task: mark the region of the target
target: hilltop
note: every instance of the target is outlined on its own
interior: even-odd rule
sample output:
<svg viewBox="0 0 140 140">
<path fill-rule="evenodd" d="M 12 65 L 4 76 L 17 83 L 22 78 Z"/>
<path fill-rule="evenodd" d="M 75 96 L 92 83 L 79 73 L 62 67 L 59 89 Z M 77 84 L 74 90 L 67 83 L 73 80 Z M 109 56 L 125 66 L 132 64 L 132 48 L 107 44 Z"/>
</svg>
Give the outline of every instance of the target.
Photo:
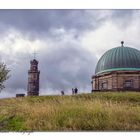
<svg viewBox="0 0 140 140">
<path fill-rule="evenodd" d="M 64 95 L 66 96 L 46 96 L 28 97 L 14 98 L 4 99 L 0 99 L 0 131 L 59 131 L 125 131 L 140 130 L 140 93 L 132 92 L 117 92 L 115 93 L 106 93 L 82 94 L 70 96 Z"/>
</svg>

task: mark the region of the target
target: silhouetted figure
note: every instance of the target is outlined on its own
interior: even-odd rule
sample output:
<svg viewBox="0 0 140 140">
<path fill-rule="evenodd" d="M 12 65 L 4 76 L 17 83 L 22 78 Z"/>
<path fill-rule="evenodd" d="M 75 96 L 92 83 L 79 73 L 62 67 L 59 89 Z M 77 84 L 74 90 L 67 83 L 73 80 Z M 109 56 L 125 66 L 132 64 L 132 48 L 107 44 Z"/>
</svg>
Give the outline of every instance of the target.
<svg viewBox="0 0 140 140">
<path fill-rule="evenodd" d="M 61 95 L 64 95 L 64 91 L 61 91 Z"/>
<path fill-rule="evenodd" d="M 75 91 L 72 87 L 72 95 L 74 95 Z"/>
<path fill-rule="evenodd" d="M 76 95 L 78 92 L 78 88 L 75 88 L 74 91 Z"/>
</svg>

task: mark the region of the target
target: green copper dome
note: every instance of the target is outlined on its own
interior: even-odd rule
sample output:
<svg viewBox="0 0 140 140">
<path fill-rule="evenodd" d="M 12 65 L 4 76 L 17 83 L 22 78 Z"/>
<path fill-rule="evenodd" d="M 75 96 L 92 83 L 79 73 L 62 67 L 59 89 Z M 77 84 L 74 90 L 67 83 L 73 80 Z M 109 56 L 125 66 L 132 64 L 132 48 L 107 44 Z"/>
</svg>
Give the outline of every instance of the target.
<svg viewBox="0 0 140 140">
<path fill-rule="evenodd" d="M 122 46 L 111 49 L 104 53 L 104 55 L 100 58 L 98 62 L 95 70 L 95 74 L 100 74 L 104 72 L 107 72 L 121 70 L 140 70 L 140 51 L 136 49 L 128 47 L 123 46 L 123 42 L 121 42 L 122 44 Z"/>
</svg>

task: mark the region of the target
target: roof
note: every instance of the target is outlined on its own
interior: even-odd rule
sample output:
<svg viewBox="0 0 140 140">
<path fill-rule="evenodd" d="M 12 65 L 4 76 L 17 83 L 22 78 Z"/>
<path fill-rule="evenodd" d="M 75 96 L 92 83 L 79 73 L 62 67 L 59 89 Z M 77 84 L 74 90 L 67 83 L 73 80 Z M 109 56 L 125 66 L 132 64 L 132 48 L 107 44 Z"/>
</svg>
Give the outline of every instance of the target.
<svg viewBox="0 0 140 140">
<path fill-rule="evenodd" d="M 140 51 L 136 49 L 129 47 L 127 47 L 123 46 L 123 42 L 121 42 L 122 44 L 122 46 L 111 49 L 104 53 L 102 57 L 100 58 L 98 62 L 95 70 L 95 74 L 99 74 L 105 72 L 115 71 L 122 70 L 130 70 L 128 71 L 135 70 L 140 70 Z"/>
<path fill-rule="evenodd" d="M 35 59 L 34 58 L 31 62 L 31 64 L 33 64 L 37 65 L 38 63 L 39 62 Z"/>
</svg>

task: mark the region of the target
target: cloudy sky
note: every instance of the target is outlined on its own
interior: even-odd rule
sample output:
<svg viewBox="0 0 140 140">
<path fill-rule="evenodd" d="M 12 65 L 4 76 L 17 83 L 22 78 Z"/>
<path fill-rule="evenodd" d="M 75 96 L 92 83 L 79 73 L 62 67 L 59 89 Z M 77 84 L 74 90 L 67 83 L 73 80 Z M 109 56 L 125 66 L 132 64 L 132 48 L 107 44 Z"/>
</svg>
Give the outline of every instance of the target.
<svg viewBox="0 0 140 140">
<path fill-rule="evenodd" d="M 94 73 L 97 62 L 101 55 L 106 51 L 111 48 L 119 46 L 121 41 L 124 40 L 126 46 L 134 47 L 135 48 L 140 49 L 140 10 L 0 10 L 0 58 L 1 62 L 5 62 L 7 66 L 11 71 L 10 73 L 11 77 L 5 83 L 6 87 L 0 94 L 0 98 L 7 97 L 12 97 L 19 93 L 26 93 L 27 87 L 27 83 L 28 71 L 30 64 L 30 60 L 33 59 L 33 53 L 35 49 L 37 53 L 37 58 L 39 62 L 39 70 L 41 71 L 40 78 L 40 95 L 56 94 L 60 94 L 60 91 L 63 90 L 68 93 L 71 93 L 71 88 L 78 87 L 80 92 L 91 92 L 91 77 Z"/>
</svg>

